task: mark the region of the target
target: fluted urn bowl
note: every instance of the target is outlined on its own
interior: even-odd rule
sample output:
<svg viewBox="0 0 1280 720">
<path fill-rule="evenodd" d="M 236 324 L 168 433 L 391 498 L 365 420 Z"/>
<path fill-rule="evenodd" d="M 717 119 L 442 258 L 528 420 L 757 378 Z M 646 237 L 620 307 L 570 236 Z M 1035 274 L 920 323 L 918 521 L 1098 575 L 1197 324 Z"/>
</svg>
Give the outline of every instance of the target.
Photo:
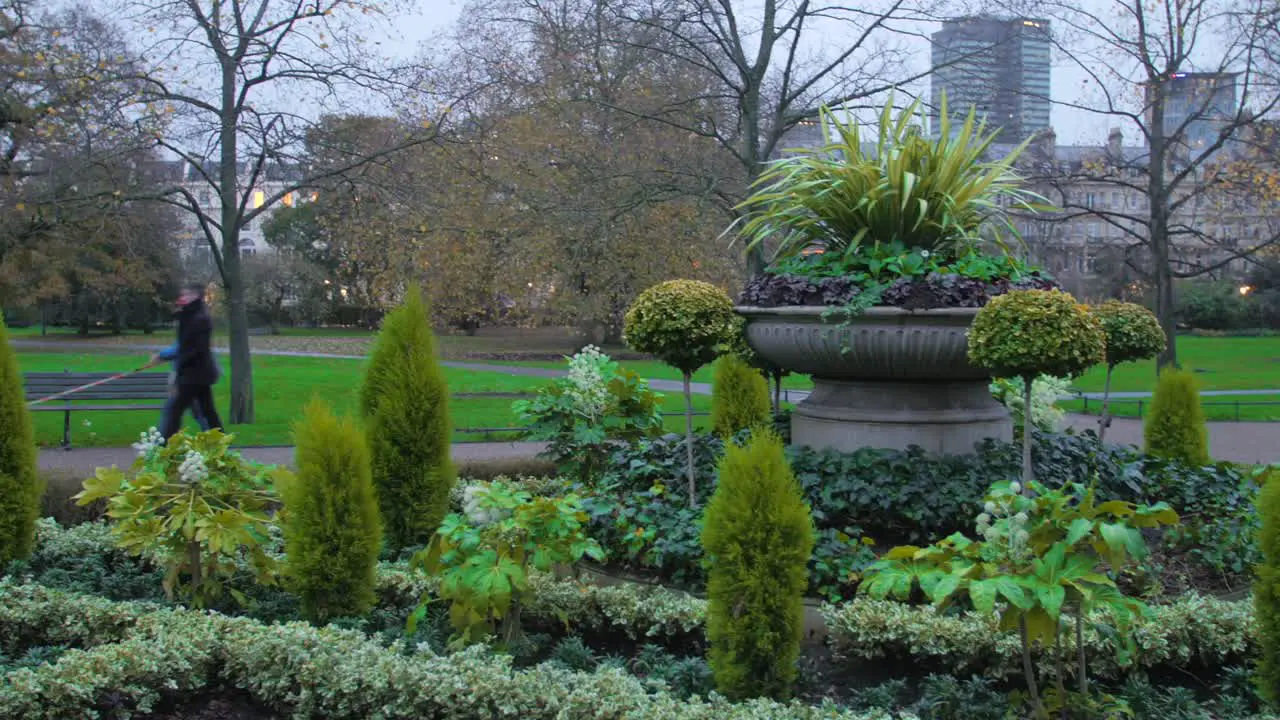
<svg viewBox="0 0 1280 720">
<path fill-rule="evenodd" d="M 852 316 L 828 307 L 797 307 L 737 307 L 736 311 L 747 319 L 746 340 L 761 357 L 792 372 L 812 375 L 815 390 L 798 404 L 792 417 L 792 442 L 799 445 L 848 451 L 864 447 L 904 449 L 915 445 L 933 452 L 956 454 L 972 452 L 976 444 L 987 438 L 1012 440 L 1012 423 L 1006 408 L 990 395 L 990 374 L 967 361 L 967 332 L 978 308 L 914 310 L 880 306 Z"/>
</svg>

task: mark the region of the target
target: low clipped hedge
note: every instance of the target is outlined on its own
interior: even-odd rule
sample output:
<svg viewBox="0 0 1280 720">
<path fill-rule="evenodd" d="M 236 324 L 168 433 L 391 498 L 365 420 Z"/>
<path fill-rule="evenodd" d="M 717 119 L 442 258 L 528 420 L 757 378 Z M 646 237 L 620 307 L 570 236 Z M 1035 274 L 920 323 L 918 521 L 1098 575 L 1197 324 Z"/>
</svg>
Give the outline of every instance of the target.
<svg viewBox="0 0 1280 720">
<path fill-rule="evenodd" d="M 997 632 L 994 619 L 971 613 L 937 613 L 933 608 L 859 598 L 839 605 L 827 605 L 823 609 L 830 644 L 836 656 L 847 661 L 880 662 L 897 659 L 921 671 L 929 669 L 1002 677 L 1017 673 L 1017 645 L 1013 636 Z M 530 594 L 522 612 L 531 619 L 553 625 L 568 623 L 570 629 L 619 633 L 638 641 L 670 641 L 704 633 L 706 600 L 660 586 L 627 584 L 605 587 L 562 580 L 536 573 L 530 577 Z M 1151 616 L 1136 625 L 1135 635 L 1139 650 L 1134 661 L 1138 669 L 1226 666 L 1257 655 L 1255 623 L 1251 602 L 1218 600 L 1198 595 L 1184 595 L 1167 604 L 1152 606 Z M 74 647 L 123 640 L 138 613 L 161 610 L 160 603 L 114 603 L 101 599 L 85 599 L 86 607 L 117 607 L 131 610 L 96 615 L 74 614 L 53 603 L 38 611 L 28 602 L 24 622 L 10 623 L 0 619 L 0 652 L 47 643 Z M 408 609 L 438 586 L 438 580 L 411 571 L 403 564 L 381 563 L 376 574 L 378 607 Z M 46 522 L 40 527 L 36 557 L 51 550 L 74 549 L 77 559 L 116 553 L 105 525 L 84 525 L 66 530 Z M 1092 631 L 1086 635 L 1093 675 L 1100 678 L 1120 678 L 1128 671 L 1117 666 L 1107 640 Z M 2 588 L 15 588 L 19 578 L 10 578 Z M 26 622 L 40 636 L 24 635 Z M 45 589 L 50 596 L 69 597 Z"/>
<path fill-rule="evenodd" d="M 511 718 L 571 720 L 578 718 L 777 720 L 868 720 L 889 717 L 882 713 L 858 714 L 836 709 L 762 701 L 733 704 L 719 697 L 681 701 L 615 668 L 582 674 L 544 665 L 517 672 L 507 659 L 477 647 L 449 655 L 413 654 L 400 644 L 387 648 L 357 632 L 297 623 L 267 625 L 247 619 L 62 593 L 6 580 L 0 583 L 0 642 L 11 643 L 18 637 L 44 643 L 74 641 L 82 647 L 65 652 L 55 663 L 12 671 L 0 689 L 0 716 L 35 720 L 85 716 L 124 717 L 154 709 L 161 700 L 219 684 L 243 688 L 262 704 L 300 717 L 351 718 Z"/>
<path fill-rule="evenodd" d="M 833 653 L 839 659 L 869 662 L 905 661 L 917 669 L 1002 678 L 1021 675 L 1021 644 L 1015 634 L 998 630 L 998 616 L 974 613 L 938 613 L 930 606 L 913 607 L 898 602 L 860 599 L 838 606 L 827 606 L 823 609 Z M 1091 678 L 1118 680 L 1133 672 L 1170 668 L 1221 668 L 1257 655 L 1257 630 L 1251 603 L 1240 601 L 1222 601 L 1191 593 L 1168 604 L 1151 606 L 1149 614 L 1135 621 L 1132 632 L 1137 648 L 1131 665 L 1121 667 L 1116 661 L 1115 642 L 1097 631 L 1092 623 L 1087 623 L 1083 636 Z M 1075 658 L 1075 641 L 1072 633 L 1064 633 L 1061 639 L 1069 657 Z M 1048 658 L 1041 658 L 1043 672 L 1052 672 Z M 1110 626 L 1105 617 L 1096 617 L 1102 626 Z"/>
</svg>

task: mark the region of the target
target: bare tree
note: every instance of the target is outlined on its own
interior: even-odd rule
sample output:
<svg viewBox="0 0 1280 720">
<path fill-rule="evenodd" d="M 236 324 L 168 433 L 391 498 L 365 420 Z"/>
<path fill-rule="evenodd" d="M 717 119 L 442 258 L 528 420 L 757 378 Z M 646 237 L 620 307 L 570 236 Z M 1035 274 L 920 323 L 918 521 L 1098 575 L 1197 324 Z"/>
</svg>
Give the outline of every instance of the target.
<svg viewBox="0 0 1280 720">
<path fill-rule="evenodd" d="M 1084 157 L 1043 164 L 1033 180 L 1053 188 L 1050 198 L 1062 207 L 1062 219 L 1088 217 L 1123 250 L 1126 263 L 1153 288 L 1155 310 L 1170 339 L 1168 347 L 1158 360 L 1159 367 L 1177 363 L 1174 306 L 1174 280 L 1227 270 L 1280 238 L 1263 220 L 1275 198 L 1258 174 L 1274 176 L 1275 164 L 1260 163 L 1249 144 L 1262 119 L 1277 112 L 1277 51 L 1280 14 L 1268 0 L 1103 0 L 1096 4 L 1050 0 L 1035 7 L 1054 24 L 1054 44 L 1057 57 L 1086 77 L 1082 91 L 1077 98 L 1055 98 L 1055 102 L 1114 126 L 1109 141 Z M 1123 147 L 1123 135 L 1137 136 L 1141 147 Z"/>
<path fill-rule="evenodd" d="M 671 178 L 680 178 L 689 191 L 713 196 L 728 218 L 736 219 L 745 191 L 793 127 L 817 117 L 821 105 L 856 109 L 865 99 L 924 77 L 928 69 L 911 70 L 904 40 L 918 33 L 918 20 L 928 19 L 927 8 L 911 0 L 883 0 L 858 6 L 812 0 L 763 0 L 757 3 L 739 3 L 728 0 L 633 0 L 619 3 L 596 0 L 484 0 L 471 6 L 476 22 L 511 47 L 521 43 L 550 45 L 549 59 L 597 73 L 603 67 L 664 63 L 677 72 L 664 73 L 670 84 L 653 88 L 646 98 L 612 94 L 598 87 L 587 99 L 642 120 L 660 123 L 719 144 L 732 159 L 731 176 L 719 168 L 678 162 L 671 167 Z M 763 254 L 754 251 L 747 262 L 752 273 L 763 268 Z"/>
<path fill-rule="evenodd" d="M 375 46 L 361 35 L 388 18 L 381 4 L 370 0 L 118 0 L 123 15 L 156 40 L 144 52 L 148 65 L 132 79 L 142 83 L 140 109 L 168 120 L 168 131 L 155 137 L 156 145 L 184 160 L 189 170 L 219 201 L 216 206 L 201 203 L 188 183 L 175 183 L 152 197 L 189 213 L 208 245 L 226 292 L 231 352 L 231 423 L 249 423 L 254 415 L 248 320 L 240 250 L 240 231 L 286 198 L 295 198 L 330 179 L 436 137 L 445 110 L 419 105 L 435 97 L 423 87 L 423 72 L 414 66 L 395 67 L 377 58 Z M 299 163 L 304 138 L 327 108 L 355 102 L 400 114 L 415 131 L 372 153 L 350 153 L 318 170 Z M 277 182 L 275 192 L 263 193 L 260 186 L 267 177 Z"/>
</svg>

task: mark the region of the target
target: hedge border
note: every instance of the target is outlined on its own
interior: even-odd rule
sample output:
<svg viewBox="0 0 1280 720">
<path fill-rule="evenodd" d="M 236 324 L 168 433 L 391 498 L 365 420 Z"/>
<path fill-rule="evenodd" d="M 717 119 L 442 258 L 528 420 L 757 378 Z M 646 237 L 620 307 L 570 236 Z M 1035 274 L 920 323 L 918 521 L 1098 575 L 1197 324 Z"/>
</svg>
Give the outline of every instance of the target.
<svg viewBox="0 0 1280 720">
<path fill-rule="evenodd" d="M 70 594 L 5 579 L 0 582 L 0 637 L 13 638 L 16 632 L 48 642 L 74 636 L 94 646 L 69 651 L 52 664 L 9 672 L 0 693 L 0 716 L 39 720 L 91 715 L 126 718 L 136 711 L 146 712 L 163 698 L 220 683 L 247 690 L 258 702 L 296 716 L 370 720 L 425 717 L 472 718 L 691 720 L 882 720 L 893 716 L 877 712 L 857 714 L 834 708 L 759 700 L 734 705 L 718 696 L 682 701 L 614 668 L 585 674 L 542 665 L 526 670 L 513 670 L 508 659 L 476 646 L 452 655 L 412 654 L 400 641 L 387 648 L 357 632 L 297 623 L 266 625 L 253 620 L 185 610 L 163 609 L 144 603 L 119 603 L 88 596 Z M 100 626 L 108 629 L 100 636 L 93 631 Z M 82 629 L 68 632 L 72 622 Z"/>
</svg>

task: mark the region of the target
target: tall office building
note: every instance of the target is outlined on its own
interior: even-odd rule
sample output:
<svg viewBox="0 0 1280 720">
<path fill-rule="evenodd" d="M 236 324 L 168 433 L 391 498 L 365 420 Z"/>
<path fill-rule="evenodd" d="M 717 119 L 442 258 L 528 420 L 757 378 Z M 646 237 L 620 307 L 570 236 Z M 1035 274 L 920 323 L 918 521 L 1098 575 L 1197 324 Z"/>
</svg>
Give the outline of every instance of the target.
<svg viewBox="0 0 1280 720">
<path fill-rule="evenodd" d="M 978 117 L 986 121 L 989 129 L 999 128 L 998 143 L 1019 143 L 1036 132 L 1050 126 L 1050 47 L 1049 22 L 1038 19 L 979 16 L 949 20 L 932 36 L 931 115 L 932 132 L 936 137 L 940 132 L 940 108 L 944 91 L 953 122 L 961 121 L 975 107 Z"/>
<path fill-rule="evenodd" d="M 1176 73 L 1163 83 L 1164 103 L 1164 134 L 1169 140 L 1178 142 L 1192 151 L 1201 149 L 1215 142 L 1221 128 L 1234 118 L 1237 110 L 1236 73 Z M 1151 122 L 1151 110 L 1154 100 L 1152 86 L 1146 88 L 1147 123 Z M 1181 137 L 1174 136 L 1181 131 Z"/>
</svg>

